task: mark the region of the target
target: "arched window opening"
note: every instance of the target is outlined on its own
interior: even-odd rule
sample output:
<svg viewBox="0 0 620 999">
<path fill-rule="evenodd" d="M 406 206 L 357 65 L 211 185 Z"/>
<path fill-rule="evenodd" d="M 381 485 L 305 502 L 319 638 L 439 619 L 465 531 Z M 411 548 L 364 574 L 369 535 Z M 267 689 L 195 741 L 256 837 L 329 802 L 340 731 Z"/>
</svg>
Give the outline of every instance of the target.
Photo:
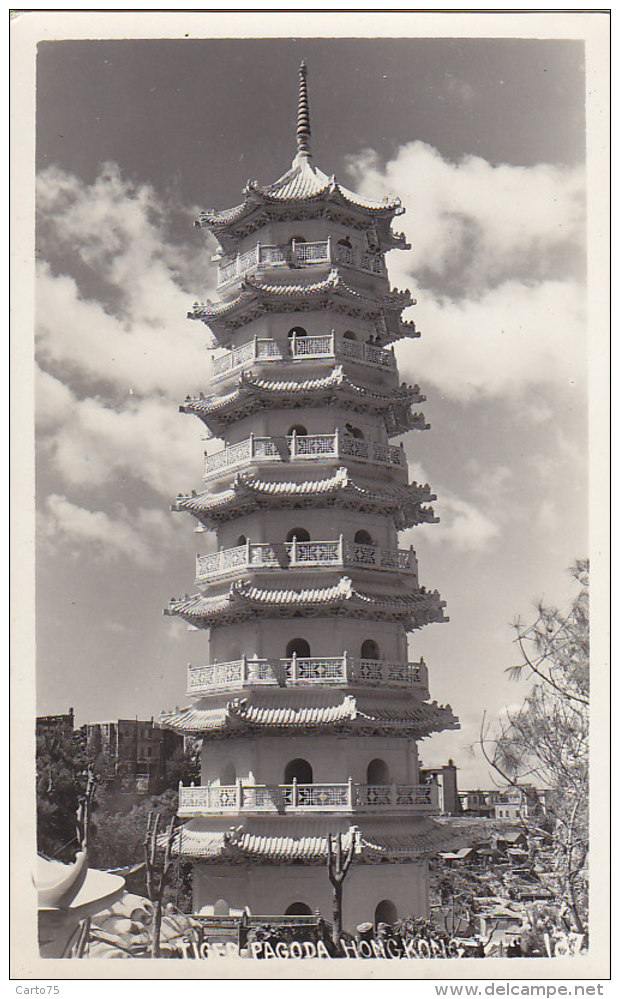
<svg viewBox="0 0 620 999">
<path fill-rule="evenodd" d="M 295 326 L 289 330 L 288 334 L 288 338 L 292 339 L 294 335 L 297 338 L 301 337 L 305 337 L 308 335 L 306 329 L 300 326 Z"/>
<path fill-rule="evenodd" d="M 382 900 L 377 906 L 375 910 L 375 915 L 374 922 L 376 928 L 380 923 L 384 923 L 391 925 L 395 923 L 397 919 L 397 908 L 391 900 Z"/>
<path fill-rule="evenodd" d="M 231 786 L 236 783 L 236 769 L 234 765 L 231 761 L 227 761 L 222 767 L 220 775 L 220 782 L 221 786 Z"/>
<path fill-rule="evenodd" d="M 230 908 L 228 903 L 223 899 L 218 899 L 214 905 L 214 915 L 219 916 L 226 916 L 230 915 Z"/>
<path fill-rule="evenodd" d="M 343 335 L 343 338 L 350 340 L 356 341 L 357 337 L 355 333 L 350 330 L 346 330 Z"/>
<path fill-rule="evenodd" d="M 286 764 L 284 772 L 284 784 L 291 784 L 294 779 L 300 784 L 313 784 L 313 772 L 310 764 L 306 759 L 296 758 Z"/>
<path fill-rule="evenodd" d="M 295 527 L 289 531 L 286 537 L 286 540 L 289 544 L 295 538 L 297 542 L 307 542 L 311 540 L 309 532 L 304 527 Z"/>
<path fill-rule="evenodd" d="M 287 433 L 287 436 L 291 436 L 294 434 L 297 436 L 307 436 L 307 430 L 305 426 L 300 424 L 295 424 L 290 427 Z"/>
<path fill-rule="evenodd" d="M 236 542 L 236 546 L 239 547 L 243 546 L 247 543 L 247 539 L 245 535 L 241 534 L 237 539 Z"/>
<path fill-rule="evenodd" d="M 380 650 L 377 642 L 372 639 L 366 639 L 361 646 L 360 656 L 362 659 L 377 660 L 380 658 Z"/>
<path fill-rule="evenodd" d="M 312 915 L 312 910 L 307 904 L 300 901 L 297 901 L 289 905 L 285 911 L 285 915 Z"/>
<path fill-rule="evenodd" d="M 286 658 L 291 658 L 294 654 L 299 658 L 309 658 L 311 654 L 310 651 L 310 645 L 304 638 L 296 638 L 290 641 L 289 641 L 286 647 Z"/>
<path fill-rule="evenodd" d="M 359 440 L 364 440 L 364 435 L 361 429 L 352 425 L 348 422 L 345 426 L 346 432 L 351 436 Z"/>
<path fill-rule="evenodd" d="M 371 536 L 368 531 L 361 529 L 356 532 L 354 538 L 354 542 L 358 544 L 369 545 L 373 545 L 373 540 Z"/>
<path fill-rule="evenodd" d="M 288 241 L 288 245 L 292 245 L 294 243 L 305 243 L 306 241 L 305 237 L 298 235 L 292 235 Z"/>
<path fill-rule="evenodd" d="M 353 247 L 352 246 L 351 242 L 348 236 L 342 238 L 337 241 L 339 246 L 343 246 L 349 248 Z"/>
<path fill-rule="evenodd" d="M 386 762 L 379 758 L 375 758 L 368 764 L 366 777 L 368 785 L 384 785 L 390 782 L 389 768 Z"/>
</svg>

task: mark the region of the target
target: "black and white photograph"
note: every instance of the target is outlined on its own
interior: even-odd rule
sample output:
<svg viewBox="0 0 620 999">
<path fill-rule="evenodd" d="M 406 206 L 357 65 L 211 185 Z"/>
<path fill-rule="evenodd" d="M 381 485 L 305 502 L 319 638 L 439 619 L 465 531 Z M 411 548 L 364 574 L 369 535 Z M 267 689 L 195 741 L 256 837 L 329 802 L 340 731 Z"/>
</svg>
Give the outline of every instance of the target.
<svg viewBox="0 0 620 999">
<path fill-rule="evenodd" d="M 13 12 L 13 369 L 12 956 L 15 979 L 337 978 L 609 980 L 610 684 L 608 574 L 608 219 L 609 11 L 460 12 Z"/>
</svg>

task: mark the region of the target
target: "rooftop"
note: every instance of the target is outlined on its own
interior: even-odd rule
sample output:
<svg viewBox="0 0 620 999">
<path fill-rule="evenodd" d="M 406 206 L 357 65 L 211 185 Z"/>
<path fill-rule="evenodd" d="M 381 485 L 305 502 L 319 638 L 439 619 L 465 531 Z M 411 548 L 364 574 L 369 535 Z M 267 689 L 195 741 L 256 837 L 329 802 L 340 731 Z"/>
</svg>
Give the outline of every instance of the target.
<svg viewBox="0 0 620 999">
<path fill-rule="evenodd" d="M 252 472 L 238 472 L 230 487 L 218 493 L 204 492 L 178 496 L 171 509 L 191 512 L 208 526 L 214 526 L 222 519 L 229 520 L 232 516 L 241 515 L 251 509 L 267 508 L 273 499 L 281 506 L 293 504 L 297 507 L 302 499 L 305 506 L 340 506 L 360 510 L 381 510 L 384 514 L 392 516 L 398 529 L 409 527 L 416 523 L 434 521 L 432 507 L 424 506 L 436 498 L 427 484 L 421 486 L 416 483 L 401 486 L 381 483 L 365 483 L 355 478 L 347 468 L 341 467 L 332 475 L 318 479 L 305 479 L 297 481 L 269 481 Z"/>
<path fill-rule="evenodd" d="M 225 426 L 239 419 L 240 415 L 248 416 L 268 406 L 281 406 L 283 402 L 315 406 L 335 403 L 348 410 L 362 412 L 372 411 L 383 415 L 388 433 L 393 435 L 402 433 L 409 429 L 429 429 L 422 414 L 411 412 L 411 406 L 425 400 L 417 385 L 411 386 L 404 384 L 388 392 L 379 392 L 353 381 L 345 372 L 341 365 L 336 365 L 327 376 L 306 379 L 268 380 L 257 376 L 250 372 L 243 372 L 238 376 L 237 387 L 228 394 L 188 397 L 180 407 L 180 412 L 196 414 L 217 437 Z"/>
<path fill-rule="evenodd" d="M 413 323 L 401 321 L 400 315 L 405 308 L 416 304 L 409 291 L 394 289 L 381 296 L 364 294 L 350 286 L 343 278 L 338 267 L 333 267 L 324 279 L 308 282 L 283 282 L 261 281 L 251 275 L 244 277 L 239 284 L 239 293 L 233 298 L 220 302 L 195 303 L 187 318 L 205 322 L 218 340 L 222 340 L 239 328 L 269 311 L 299 311 L 301 304 L 305 308 L 321 308 L 329 304 L 331 308 L 346 315 L 373 320 L 383 317 L 387 324 L 382 338 L 385 345 L 404 337 L 415 337 L 419 335 Z"/>
<path fill-rule="evenodd" d="M 237 857 L 251 859 L 271 860 L 283 863 L 297 861 L 325 863 L 327 855 L 327 836 L 340 832 L 345 850 L 354 838 L 358 860 L 369 862 L 407 857 L 425 857 L 456 841 L 454 832 L 446 830 L 428 818 L 396 817 L 382 820 L 356 816 L 354 826 L 349 818 L 333 815 L 326 819 L 319 816 L 287 817 L 285 833 L 281 819 L 264 817 L 245 818 L 237 825 L 214 831 L 211 823 L 196 818 L 185 825 L 175 838 L 174 851 L 183 855 L 215 861 Z"/>
<path fill-rule="evenodd" d="M 225 247 L 236 236 L 247 234 L 259 225 L 270 210 L 295 205 L 306 210 L 316 204 L 322 214 L 326 205 L 353 215 L 371 225 L 376 224 L 385 245 L 405 246 L 403 236 L 396 236 L 389 231 L 391 219 L 404 211 L 398 198 L 388 195 L 381 201 L 375 201 L 358 195 L 340 184 L 334 175 L 328 175 L 312 163 L 310 116 L 305 63 L 301 64 L 299 72 L 299 89 L 296 136 L 297 150 L 291 168 L 274 182 L 262 185 L 255 180 L 248 180 L 243 192 L 245 200 L 231 209 L 202 211 L 196 225 L 211 229 Z"/>
<path fill-rule="evenodd" d="M 231 584 L 227 591 L 211 596 L 196 594 L 171 601 L 164 613 L 171 616 L 179 616 L 199 627 L 208 627 L 230 621 L 247 619 L 253 617 L 292 616 L 302 609 L 314 612 L 320 609 L 323 615 L 357 617 L 369 620 L 379 619 L 397 621 L 410 630 L 421 627 L 428 623 L 446 621 L 443 611 L 444 604 L 436 590 L 430 593 L 423 587 L 397 592 L 386 592 L 357 588 L 349 577 L 343 576 L 333 585 L 304 588 L 271 589 L 258 587 L 247 581 L 238 581 Z"/>
<path fill-rule="evenodd" d="M 421 738 L 435 731 L 458 728 L 458 722 L 450 707 L 424 701 L 404 690 L 381 692 L 375 690 L 353 694 L 340 689 L 303 690 L 283 688 L 256 690 L 232 697 L 203 698 L 196 705 L 161 715 L 160 725 L 184 734 L 222 734 L 265 729 L 291 731 L 326 727 L 345 728 L 352 731 L 387 732 Z"/>
</svg>

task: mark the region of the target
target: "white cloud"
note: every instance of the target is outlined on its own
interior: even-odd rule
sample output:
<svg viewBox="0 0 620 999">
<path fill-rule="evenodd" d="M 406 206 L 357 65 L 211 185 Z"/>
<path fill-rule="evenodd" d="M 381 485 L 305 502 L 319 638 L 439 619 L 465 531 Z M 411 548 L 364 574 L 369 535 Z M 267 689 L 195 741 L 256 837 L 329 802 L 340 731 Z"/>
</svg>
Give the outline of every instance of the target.
<svg viewBox="0 0 620 999">
<path fill-rule="evenodd" d="M 41 254 L 54 262 L 43 262 L 38 274 L 37 317 L 38 357 L 46 370 L 37 369 L 37 421 L 48 460 L 66 485 L 98 489 L 119 478 L 141 481 L 167 498 L 193 486 L 200 474 L 201 426 L 178 415 L 177 401 L 208 384 L 210 367 L 204 347 L 209 335 L 204 325 L 185 319 L 190 301 L 188 286 L 200 287 L 213 278 L 208 242 L 202 235 L 196 246 L 174 246 L 168 230 L 170 211 L 150 187 L 124 181 L 115 165 L 105 165 L 95 183 L 89 186 L 54 167 L 43 172 L 37 181 Z M 81 399 L 86 389 L 96 394 Z"/>
<path fill-rule="evenodd" d="M 140 509 L 132 517 L 122 505 L 117 505 L 116 516 L 111 518 L 105 511 L 85 509 L 71 502 L 64 496 L 53 494 L 47 498 L 44 511 L 39 520 L 39 532 L 42 543 L 53 550 L 61 550 L 72 553 L 74 557 L 84 554 L 98 561 L 109 563 L 124 557 L 144 565 L 154 565 L 159 563 L 163 552 L 172 539 L 175 530 L 171 517 L 158 510 Z"/>
<path fill-rule="evenodd" d="M 201 235 L 195 246 L 175 247 L 168 231 L 168 211 L 148 186 L 135 187 L 121 178 L 117 168 L 108 165 L 90 188 L 71 176 L 52 168 L 42 173 L 37 184 L 41 254 L 54 260 L 54 268 L 44 261 L 39 270 L 37 286 L 37 332 L 39 356 L 69 379 L 77 374 L 97 384 L 104 382 L 120 392 L 179 394 L 205 385 L 209 376 L 209 360 L 204 348 L 209 336 L 205 326 L 185 318 L 197 289 L 206 290 L 213 280 L 209 239 Z"/>
<path fill-rule="evenodd" d="M 437 150 L 421 141 L 400 147 L 396 156 L 382 171 L 372 150 L 350 161 L 360 193 L 376 197 L 383 195 L 387 189 L 397 191 L 408 211 L 399 221 L 412 245 L 405 262 L 389 261 L 396 268 L 403 265 L 410 273 L 435 275 L 445 279 L 461 278 L 465 292 L 469 295 L 519 275 L 532 278 L 557 265 L 558 251 L 578 250 L 583 239 L 585 197 L 583 171 L 542 164 L 530 167 L 501 164 L 494 166 L 480 157 L 468 156 L 456 164 L 444 160 Z"/>
<path fill-rule="evenodd" d="M 438 545 L 450 544 L 458 552 L 470 552 L 484 550 L 500 532 L 499 525 L 474 505 L 456 496 L 443 492 L 434 507 L 440 518 L 440 524 L 426 534 L 427 539 Z"/>
<path fill-rule="evenodd" d="M 67 484 L 84 488 L 96 489 L 122 479 L 136 480 L 144 483 L 167 499 L 195 486 L 201 474 L 201 437 L 204 429 L 197 420 L 179 415 L 177 409 L 166 400 L 130 398 L 119 408 L 115 408 L 99 397 L 78 400 L 68 389 L 44 372 L 40 377 L 45 411 L 54 422 L 48 428 L 53 432 L 43 439 L 48 459 Z"/>
<path fill-rule="evenodd" d="M 36 420 L 39 427 L 45 429 L 51 429 L 71 416 L 75 406 L 75 398 L 71 390 L 61 381 L 35 365 Z"/>
<path fill-rule="evenodd" d="M 408 211 L 396 224 L 402 226 L 413 248 L 407 253 L 393 252 L 388 259 L 391 278 L 396 287 L 412 286 L 420 304 L 408 313 L 422 332 L 422 340 L 400 344 L 399 355 L 406 374 L 437 387 L 448 396 L 465 401 L 484 396 L 522 396 L 527 388 L 551 384 L 564 389 L 575 383 L 585 390 L 585 293 L 580 283 L 584 240 L 584 172 L 543 164 L 530 167 L 491 164 L 472 155 L 452 164 L 429 145 L 418 142 L 404 146 L 382 170 L 372 150 L 349 161 L 361 193 L 380 198 L 387 191 L 397 191 Z"/>
<path fill-rule="evenodd" d="M 415 547 L 421 531 L 425 540 L 440 547 L 449 546 L 461 553 L 485 550 L 500 533 L 500 524 L 472 503 L 467 501 L 437 485 L 435 490 L 439 499 L 433 503 L 433 509 L 440 520 L 439 524 L 421 524 L 402 536 L 403 544 L 411 543 Z M 427 481 L 426 473 L 419 463 L 409 462 L 410 480 L 422 483 Z"/>
<path fill-rule="evenodd" d="M 450 302 L 427 297 L 416 311 L 416 323 L 422 331 L 422 339 L 401 344 L 398 349 L 401 368 L 410 378 L 435 385 L 447 396 L 461 400 L 493 396 L 514 400 L 549 385 L 562 389 L 574 388 L 585 394 L 587 375 L 584 366 L 584 298 L 582 290 L 574 283 L 555 281 L 527 287 L 513 281 L 494 288 L 480 298 Z M 534 394 L 531 401 L 539 402 Z"/>
<path fill-rule="evenodd" d="M 514 471 L 506 465 L 485 466 L 478 458 L 471 458 L 467 463 L 466 467 L 471 477 L 471 492 L 476 496 L 487 499 L 492 497 L 496 505 L 502 505 L 513 489 Z"/>
</svg>

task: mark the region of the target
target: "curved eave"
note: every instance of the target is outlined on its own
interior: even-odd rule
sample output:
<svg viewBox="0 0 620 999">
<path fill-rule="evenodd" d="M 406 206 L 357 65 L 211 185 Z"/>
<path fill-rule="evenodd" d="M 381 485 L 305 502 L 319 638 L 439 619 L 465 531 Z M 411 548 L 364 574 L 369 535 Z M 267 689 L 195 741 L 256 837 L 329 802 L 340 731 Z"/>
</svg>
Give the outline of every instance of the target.
<svg viewBox="0 0 620 999">
<path fill-rule="evenodd" d="M 338 405 L 349 410 L 366 413 L 369 409 L 384 416 L 387 432 L 392 436 L 414 429 L 429 429 L 423 414 L 410 411 L 412 405 L 425 401 L 417 386 L 403 386 L 386 394 L 376 392 L 352 381 L 344 372 L 342 366 L 337 366 L 328 376 L 303 381 L 295 380 L 269 381 L 245 373 L 240 376 L 237 389 L 224 395 L 188 397 L 179 408 L 181 412 L 198 416 L 216 437 L 229 425 L 266 407 L 290 408 Z"/>
<path fill-rule="evenodd" d="M 169 616 L 179 616 L 196 628 L 208 628 L 254 618 L 289 617 L 301 614 L 311 617 L 331 617 L 338 616 L 368 620 L 387 620 L 402 624 L 409 632 L 431 623 L 442 623 L 448 620 L 443 613 L 444 603 L 436 591 L 429 593 L 423 587 L 400 597 L 389 593 L 374 593 L 356 588 L 349 577 L 342 577 L 333 586 L 295 589 L 264 589 L 254 586 L 247 580 L 233 583 L 227 592 L 214 596 L 196 594 L 171 601 L 163 613 Z"/>
<path fill-rule="evenodd" d="M 261 186 L 254 181 L 249 181 L 246 189 L 249 197 L 265 204 L 283 204 L 287 206 L 304 206 L 315 202 L 332 203 L 346 208 L 356 214 L 368 217 L 374 220 L 380 219 L 391 221 L 395 216 L 404 214 L 405 210 L 399 198 L 387 198 L 381 202 L 376 202 L 358 195 L 341 186 L 334 177 L 329 178 L 326 184 L 311 191 L 310 186 L 294 175 L 296 171 L 291 171 L 274 185 Z"/>
<path fill-rule="evenodd" d="M 428 818 L 400 817 L 377 818 L 364 816 L 345 817 L 335 815 L 327 817 L 300 817 L 298 821 L 288 821 L 284 830 L 280 818 L 251 817 L 238 820 L 227 830 L 210 830 L 208 820 L 194 818 L 177 832 L 173 841 L 173 853 L 204 862 L 261 862 L 325 864 L 327 857 L 327 837 L 338 832 L 342 835 L 342 848 L 347 849 L 353 839 L 356 844 L 356 863 L 376 863 L 385 860 L 405 861 L 428 857 L 448 847 L 454 849 L 470 840 L 470 834 L 437 824 Z"/>
<path fill-rule="evenodd" d="M 188 318 L 205 322 L 216 336 L 232 332 L 251 321 L 271 311 L 284 312 L 295 312 L 321 310 L 329 306 L 346 314 L 375 320 L 383 315 L 388 326 L 387 335 L 384 340 L 388 343 L 405 336 L 419 336 L 413 323 L 400 320 L 402 310 L 416 304 L 408 290 L 402 291 L 394 289 L 386 295 L 373 297 L 361 294 L 345 282 L 337 268 L 332 268 L 326 278 L 316 282 L 279 284 L 263 282 L 247 277 L 242 281 L 240 291 L 236 298 L 218 303 L 194 304 L 192 311 L 188 313 Z"/>
<path fill-rule="evenodd" d="M 244 697 L 235 696 L 213 705 L 207 696 L 197 705 L 161 715 L 159 724 L 181 734 L 215 738 L 232 735 L 251 735 L 256 733 L 291 734 L 336 730 L 362 734 L 390 733 L 420 739 L 441 731 L 459 729 L 459 721 L 453 714 L 450 705 L 439 705 L 434 701 L 423 701 L 401 691 L 397 693 L 384 689 L 354 693 L 349 689 L 308 691 L 284 688 L 273 691 L 248 692 Z"/>
<path fill-rule="evenodd" d="M 209 229 L 217 235 L 224 235 L 260 209 L 276 206 L 290 210 L 303 210 L 309 207 L 335 205 L 345 209 L 353 215 L 371 223 L 380 221 L 389 225 L 394 217 L 404 213 L 400 199 L 387 197 L 380 202 L 365 198 L 340 185 L 334 176 L 329 176 L 311 164 L 307 158 L 295 161 L 292 168 L 276 181 L 262 186 L 255 180 L 248 180 L 243 192 L 245 200 L 229 209 L 201 211 L 195 225 Z"/>
<path fill-rule="evenodd" d="M 207 492 L 178 495 L 171 509 L 180 512 L 189 512 L 205 526 L 211 529 L 235 516 L 240 516 L 255 510 L 288 507 L 342 508 L 373 512 L 379 511 L 393 517 L 397 529 L 401 530 L 416 524 L 438 522 L 431 507 L 426 505 L 437 499 L 428 485 L 420 486 L 416 483 L 399 487 L 371 489 L 360 484 L 353 478 L 345 467 L 340 467 L 334 475 L 320 480 L 284 481 L 266 481 L 251 473 L 238 473 L 230 488 L 218 493 Z"/>
</svg>

